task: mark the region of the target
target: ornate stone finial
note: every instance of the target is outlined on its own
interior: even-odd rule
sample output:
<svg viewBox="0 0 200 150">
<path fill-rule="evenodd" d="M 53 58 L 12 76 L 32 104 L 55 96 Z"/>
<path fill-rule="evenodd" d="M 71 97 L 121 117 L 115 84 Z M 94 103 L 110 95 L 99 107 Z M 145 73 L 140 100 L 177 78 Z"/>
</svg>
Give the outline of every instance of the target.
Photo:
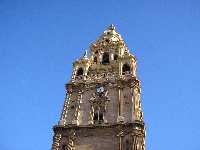
<svg viewBox="0 0 200 150">
<path fill-rule="evenodd" d="M 87 58 L 87 48 L 84 53 L 83 58 Z"/>
<path fill-rule="evenodd" d="M 112 23 L 108 28 L 108 30 L 115 30 L 115 27 Z"/>
</svg>

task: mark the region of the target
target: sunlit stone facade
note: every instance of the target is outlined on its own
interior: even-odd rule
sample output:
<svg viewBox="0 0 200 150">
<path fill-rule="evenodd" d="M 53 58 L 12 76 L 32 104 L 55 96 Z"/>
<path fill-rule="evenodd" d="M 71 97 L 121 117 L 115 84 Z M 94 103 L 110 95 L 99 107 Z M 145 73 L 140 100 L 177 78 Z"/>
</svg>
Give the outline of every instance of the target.
<svg viewBox="0 0 200 150">
<path fill-rule="evenodd" d="M 140 86 L 140 82 L 137 78 L 136 73 L 137 64 L 136 63 L 136 59 L 129 51 L 119 33 L 116 32 L 115 28 L 112 24 L 103 33 L 98 40 L 91 44 L 89 54 L 85 53 L 82 57 L 73 63 L 73 67 L 71 80 L 66 85 L 66 97 L 60 119 L 59 124 L 54 126 L 54 135 L 53 139 L 52 150 L 145 150 L 145 128 L 143 118 L 143 113 L 141 107 L 141 101 L 140 97 L 141 91 Z"/>
</svg>

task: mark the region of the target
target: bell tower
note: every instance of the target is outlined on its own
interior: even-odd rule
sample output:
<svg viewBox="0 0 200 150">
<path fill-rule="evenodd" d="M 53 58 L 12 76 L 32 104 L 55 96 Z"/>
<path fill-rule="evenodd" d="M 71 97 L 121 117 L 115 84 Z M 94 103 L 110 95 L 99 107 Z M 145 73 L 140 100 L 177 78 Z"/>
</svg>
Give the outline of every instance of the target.
<svg viewBox="0 0 200 150">
<path fill-rule="evenodd" d="M 116 32 L 115 26 L 111 24 L 95 42 L 91 44 L 89 55 L 86 52 L 81 58 L 76 60 L 73 64 L 73 68 L 71 80 L 66 85 L 66 95 L 64 104 L 59 123 L 53 127 L 54 131 L 52 150 L 145 150 L 145 129 L 141 104 L 140 94 L 141 94 L 140 82 L 137 78 L 136 73 L 136 59 L 129 51 L 120 34 Z"/>
</svg>

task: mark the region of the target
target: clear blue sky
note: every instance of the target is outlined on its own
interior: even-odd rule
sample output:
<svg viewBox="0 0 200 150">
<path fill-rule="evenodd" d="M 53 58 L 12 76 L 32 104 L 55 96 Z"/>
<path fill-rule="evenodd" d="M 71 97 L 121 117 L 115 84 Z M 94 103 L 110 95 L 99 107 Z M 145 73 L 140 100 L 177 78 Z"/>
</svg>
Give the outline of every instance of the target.
<svg viewBox="0 0 200 150">
<path fill-rule="evenodd" d="M 171 149 L 180 150 L 200 150 L 199 140 L 200 136 L 200 111 L 199 107 L 200 103 L 200 31 L 200 0 L 123 0 L 119 1 L 109 0 L 90 1 L 84 0 L 11 0 L 0 0 L 0 109 L 0 144 L 1 150 L 46 150 L 50 149 L 52 142 L 52 126 L 58 122 L 64 100 L 64 84 L 70 79 L 72 66 L 73 61 L 81 56 L 84 49 L 88 49 L 89 44 L 97 39 L 97 38 L 111 23 L 115 24 L 117 29 L 125 40 L 130 50 L 138 58 L 138 76 L 142 83 L 142 102 L 147 128 L 147 136 L 146 141 L 148 150 L 167 150 Z"/>
</svg>

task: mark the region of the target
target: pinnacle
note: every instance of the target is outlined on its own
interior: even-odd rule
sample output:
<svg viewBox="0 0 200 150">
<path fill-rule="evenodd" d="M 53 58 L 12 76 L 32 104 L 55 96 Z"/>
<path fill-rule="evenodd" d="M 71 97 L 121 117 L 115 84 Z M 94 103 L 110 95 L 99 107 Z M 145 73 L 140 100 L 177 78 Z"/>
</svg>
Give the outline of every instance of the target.
<svg viewBox="0 0 200 150">
<path fill-rule="evenodd" d="M 115 28 L 114 24 L 111 24 L 108 28 L 108 30 L 115 30 Z"/>
<path fill-rule="evenodd" d="M 87 58 L 87 50 L 85 50 L 83 57 L 83 58 Z"/>
</svg>

